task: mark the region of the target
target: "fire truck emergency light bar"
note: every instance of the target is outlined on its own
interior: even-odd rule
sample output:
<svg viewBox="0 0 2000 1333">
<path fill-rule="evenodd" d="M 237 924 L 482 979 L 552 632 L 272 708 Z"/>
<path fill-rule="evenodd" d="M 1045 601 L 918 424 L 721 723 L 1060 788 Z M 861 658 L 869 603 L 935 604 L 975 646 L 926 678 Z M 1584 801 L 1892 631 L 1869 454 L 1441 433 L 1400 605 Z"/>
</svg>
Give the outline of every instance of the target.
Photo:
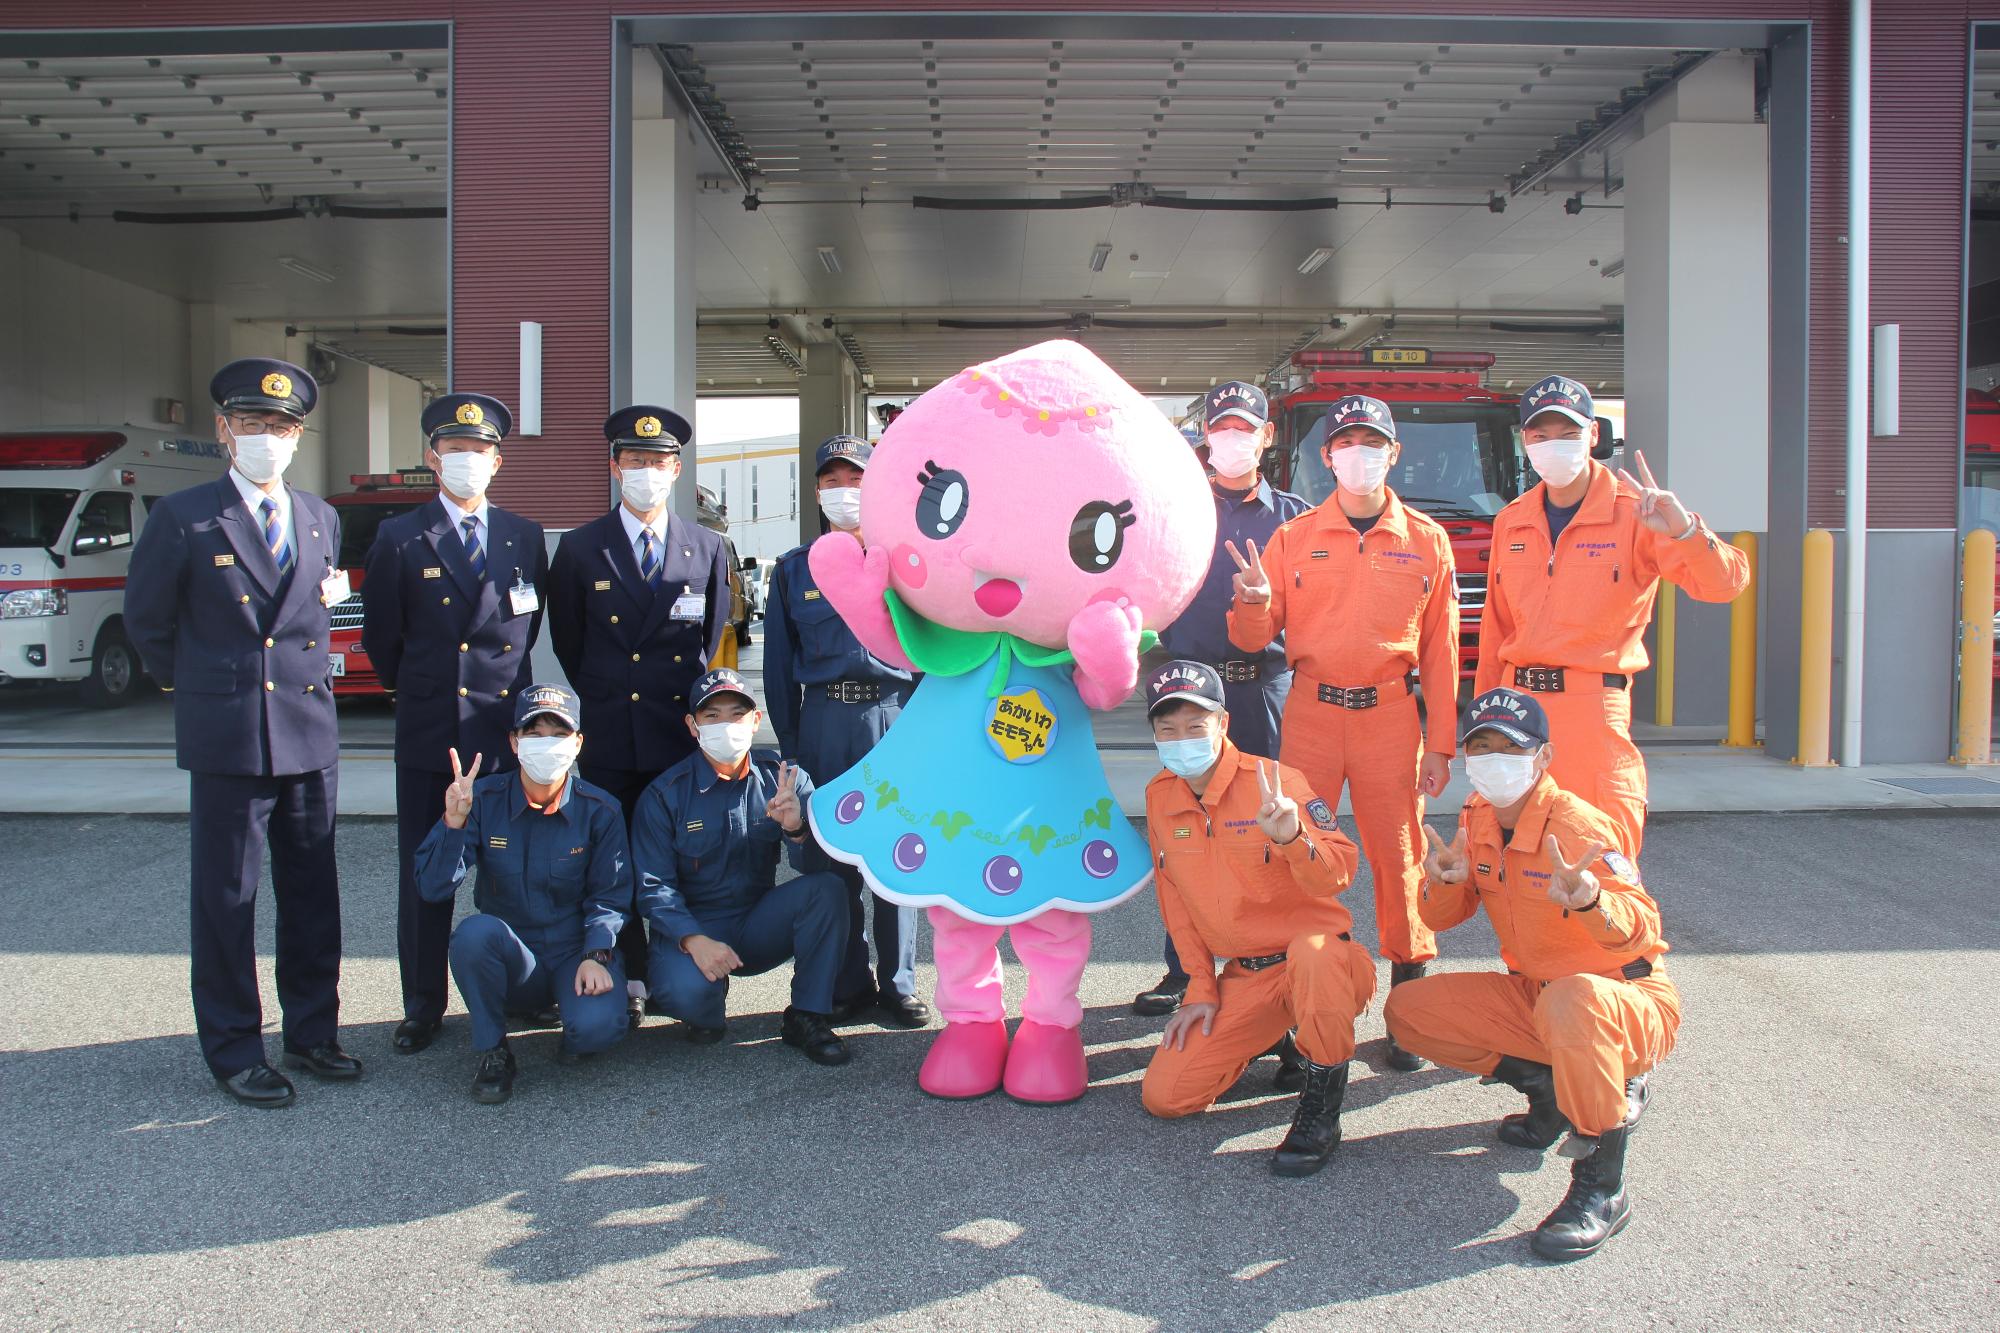
<svg viewBox="0 0 2000 1333">
<path fill-rule="evenodd" d="M 1327 349 L 1301 351 L 1291 356 L 1292 364 L 1302 368 L 1325 368 L 1379 366 L 1427 366 L 1437 368 L 1482 370 L 1491 368 L 1496 360 L 1493 354 L 1480 352 L 1435 352 L 1424 348 L 1376 347 L 1364 349 L 1337 350 Z"/>
<path fill-rule="evenodd" d="M 358 488 L 414 488 L 435 489 L 437 485 L 435 473 L 429 469 L 412 469 L 393 473 L 371 474 L 350 474 L 350 484 Z"/>
</svg>

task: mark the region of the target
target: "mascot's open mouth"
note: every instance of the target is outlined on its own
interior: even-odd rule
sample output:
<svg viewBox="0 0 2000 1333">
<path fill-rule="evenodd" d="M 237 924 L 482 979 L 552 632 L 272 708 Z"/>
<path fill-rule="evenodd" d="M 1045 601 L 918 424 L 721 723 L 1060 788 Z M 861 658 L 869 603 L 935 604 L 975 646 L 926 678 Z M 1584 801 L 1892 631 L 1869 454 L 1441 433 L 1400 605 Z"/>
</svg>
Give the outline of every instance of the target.
<svg viewBox="0 0 2000 1333">
<path fill-rule="evenodd" d="M 975 571 L 974 601 L 981 611 L 995 618 L 1003 617 L 1015 610 L 1022 601 L 1023 591 L 1019 583 L 1009 578 L 985 575 Z"/>
</svg>

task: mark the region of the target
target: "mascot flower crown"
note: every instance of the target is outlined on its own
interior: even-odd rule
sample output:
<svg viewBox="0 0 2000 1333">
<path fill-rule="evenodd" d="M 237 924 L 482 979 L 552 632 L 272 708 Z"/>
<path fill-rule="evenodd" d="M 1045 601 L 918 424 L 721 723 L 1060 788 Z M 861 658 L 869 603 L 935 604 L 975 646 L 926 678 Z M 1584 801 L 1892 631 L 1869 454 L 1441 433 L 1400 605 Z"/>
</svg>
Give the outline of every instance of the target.
<svg viewBox="0 0 2000 1333">
<path fill-rule="evenodd" d="M 1083 609 L 1105 602 L 1139 616 L 1142 628 L 1156 631 L 1172 621 L 1194 595 L 1211 559 L 1215 528 L 1214 504 L 1196 455 L 1166 416 L 1082 345 L 1055 339 L 970 368 L 923 394 L 886 430 L 871 460 L 862 488 L 862 525 L 870 548 L 885 548 L 890 589 L 911 612 L 949 630 L 1005 634 L 1051 649 L 1064 648 Z"/>
</svg>

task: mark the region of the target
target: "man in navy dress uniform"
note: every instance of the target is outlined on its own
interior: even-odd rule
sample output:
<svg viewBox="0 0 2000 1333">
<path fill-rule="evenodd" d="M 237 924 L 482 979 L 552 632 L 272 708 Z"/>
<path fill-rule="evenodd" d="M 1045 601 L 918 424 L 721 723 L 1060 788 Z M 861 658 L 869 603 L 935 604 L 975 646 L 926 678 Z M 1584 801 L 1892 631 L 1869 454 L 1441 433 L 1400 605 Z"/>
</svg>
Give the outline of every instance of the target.
<svg viewBox="0 0 2000 1333">
<path fill-rule="evenodd" d="M 845 951 L 847 923 L 844 884 L 827 873 L 804 873 L 778 885 L 776 875 L 781 845 L 796 868 L 807 841 L 803 809 L 813 790 L 809 775 L 768 750 L 753 752 L 750 746 L 761 718 L 743 677 L 727 667 L 706 673 L 692 688 L 684 726 L 700 749 L 660 776 L 644 793 L 632 826 L 632 850 L 639 906 L 652 928 L 651 982 L 655 1003 L 685 1024 L 684 1036 L 698 1046 L 723 1038 L 729 976 L 760 974 L 793 960 L 792 1003 L 784 1012 L 779 1037 L 820 1065 L 840 1065 L 851 1057 L 830 1020 L 835 975 Z"/>
<path fill-rule="evenodd" d="M 681 449 L 692 440 L 693 428 L 683 416 L 661 407 L 637 404 L 610 415 L 603 428 L 610 447 L 609 470 L 621 500 L 608 514 L 562 535 L 550 568 L 549 625 L 554 652 L 581 701 L 583 729 L 592 739 L 589 754 L 580 761 L 581 776 L 619 801 L 629 827 L 639 797 L 654 778 L 695 749 L 686 724 L 691 688 L 720 644 L 730 611 L 727 553 L 722 538 L 673 514 L 667 503 L 681 471 Z M 636 915 L 619 935 L 636 1023 L 648 973 L 645 932 Z"/>
<path fill-rule="evenodd" d="M 267 844 L 277 905 L 276 970 L 285 1063 L 331 1081 L 359 1078 L 363 1068 L 337 1042 L 341 937 L 334 839 L 338 735 L 330 678 L 329 607 L 348 597 L 347 578 L 338 568 L 339 519 L 325 501 L 282 482 L 318 393 L 307 372 L 284 361 L 250 358 L 225 365 L 212 379 L 217 437 L 232 461 L 224 478 L 174 493 L 153 505 L 132 556 L 125 597 L 125 629 L 148 670 L 174 697 L 178 764 L 190 773 L 191 992 L 202 1054 L 221 1088 L 249 1106 L 289 1106 L 295 1089 L 266 1059 L 256 965 L 253 909 Z"/>
<path fill-rule="evenodd" d="M 1189 607 L 1161 633 L 1161 650 L 1174 658 L 1198 661 L 1215 668 L 1224 683 L 1230 742 L 1247 755 L 1277 759 L 1281 720 L 1293 678 L 1281 635 L 1259 653 L 1246 656 L 1229 642 L 1227 620 L 1236 569 L 1225 548 L 1232 541 L 1240 551 L 1251 541 L 1262 549 L 1279 526 L 1311 508 L 1302 497 L 1272 487 L 1259 473 L 1259 461 L 1275 435 L 1264 391 L 1249 383 L 1233 380 L 1210 389 L 1205 402 L 1206 442 L 1218 523 L 1210 571 Z M 1158 986 L 1135 997 L 1134 1011 L 1143 1015 L 1164 1015 L 1177 1010 L 1188 987 L 1188 976 L 1169 937 L 1165 946 L 1166 972 Z"/>
<path fill-rule="evenodd" d="M 809 542 L 781 556 L 772 574 L 766 610 L 765 693 L 782 754 L 811 773 L 839 775 L 860 760 L 887 732 L 914 686 L 912 673 L 881 662 L 867 651 L 815 585 L 808 563 Z M 874 897 L 875 971 L 870 970 L 865 910 L 871 895 L 858 869 L 834 861 L 814 844 L 805 852 L 811 868 L 834 874 L 847 885 L 849 904 L 847 951 L 835 987 L 834 1018 L 841 1023 L 876 1009 L 894 1026 L 918 1028 L 930 1021 L 930 1008 L 913 994 L 917 912 Z M 873 447 L 859 437 L 838 434 L 819 445 L 815 458 L 819 503 L 832 529 L 860 539 L 860 484 Z"/>
<path fill-rule="evenodd" d="M 383 522 L 368 556 L 362 591 L 365 609 L 362 645 L 385 687 L 396 695 L 396 781 L 399 881 L 397 936 L 404 1016 L 393 1034 L 394 1047 L 405 1054 L 425 1049 L 437 1036 L 447 1002 L 446 970 L 452 904 L 428 901 L 419 893 L 413 866 L 415 851 L 441 817 L 452 752 L 484 755 L 488 774 L 504 773 L 514 766 L 507 738 L 519 692 L 530 683 L 530 653 L 539 633 L 548 564 L 542 526 L 487 503 L 486 490 L 502 462 L 499 446 L 512 430 L 511 412 L 496 399 L 476 393 L 451 393 L 432 400 L 420 419 L 441 489 L 437 500 Z"/>
</svg>

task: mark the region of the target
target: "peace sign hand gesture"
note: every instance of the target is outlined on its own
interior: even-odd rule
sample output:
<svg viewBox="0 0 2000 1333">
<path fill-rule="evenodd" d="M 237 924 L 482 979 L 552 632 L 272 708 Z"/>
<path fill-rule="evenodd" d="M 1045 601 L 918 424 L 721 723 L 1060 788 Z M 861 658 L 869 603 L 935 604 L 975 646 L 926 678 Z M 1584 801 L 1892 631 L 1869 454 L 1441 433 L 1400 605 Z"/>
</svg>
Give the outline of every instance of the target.
<svg viewBox="0 0 2000 1333">
<path fill-rule="evenodd" d="M 1633 456 L 1640 475 L 1636 478 L 1623 468 L 1619 468 L 1619 477 L 1639 494 L 1638 517 L 1643 526 L 1667 536 L 1677 538 L 1688 532 L 1693 523 L 1693 516 L 1670 490 L 1659 487 L 1641 451 L 1635 450 Z"/>
<path fill-rule="evenodd" d="M 1288 844 L 1299 836 L 1301 828 L 1297 803 L 1282 791 L 1281 775 L 1275 762 L 1267 768 L 1265 760 L 1257 760 L 1257 770 L 1260 798 L 1257 821 L 1265 836 L 1278 845 Z"/>
<path fill-rule="evenodd" d="M 1569 910 L 1585 910 L 1595 904 L 1600 892 L 1599 882 L 1588 868 L 1607 850 L 1602 842 L 1591 842 L 1577 862 L 1571 863 L 1564 859 L 1556 839 L 1550 835 L 1546 840 L 1545 848 L 1551 867 L 1548 895 L 1552 901 Z"/>
<path fill-rule="evenodd" d="M 1423 862 L 1425 878 L 1440 884 L 1453 885 L 1466 882 L 1469 872 L 1469 859 L 1467 853 L 1467 835 L 1463 825 L 1459 826 L 1451 843 L 1447 845 L 1430 826 L 1422 825 L 1427 847 Z"/>
<path fill-rule="evenodd" d="M 469 769 L 461 769 L 458 751 L 453 747 L 449 753 L 454 778 L 445 795 L 444 821 L 448 827 L 455 829 L 464 828 L 472 804 L 474 783 L 483 759 L 483 754 L 476 754 Z"/>
<path fill-rule="evenodd" d="M 765 813 L 778 824 L 783 832 L 794 837 L 802 830 L 802 813 L 796 785 L 798 768 L 796 764 L 781 762 L 777 791 L 767 803 Z"/>
<path fill-rule="evenodd" d="M 1240 552 L 1233 541 L 1227 541 L 1224 546 L 1239 570 L 1233 580 L 1233 591 L 1235 599 L 1249 605 L 1256 605 L 1268 602 L 1271 596 L 1271 584 L 1255 540 L 1245 540 L 1245 552 Z"/>
</svg>

